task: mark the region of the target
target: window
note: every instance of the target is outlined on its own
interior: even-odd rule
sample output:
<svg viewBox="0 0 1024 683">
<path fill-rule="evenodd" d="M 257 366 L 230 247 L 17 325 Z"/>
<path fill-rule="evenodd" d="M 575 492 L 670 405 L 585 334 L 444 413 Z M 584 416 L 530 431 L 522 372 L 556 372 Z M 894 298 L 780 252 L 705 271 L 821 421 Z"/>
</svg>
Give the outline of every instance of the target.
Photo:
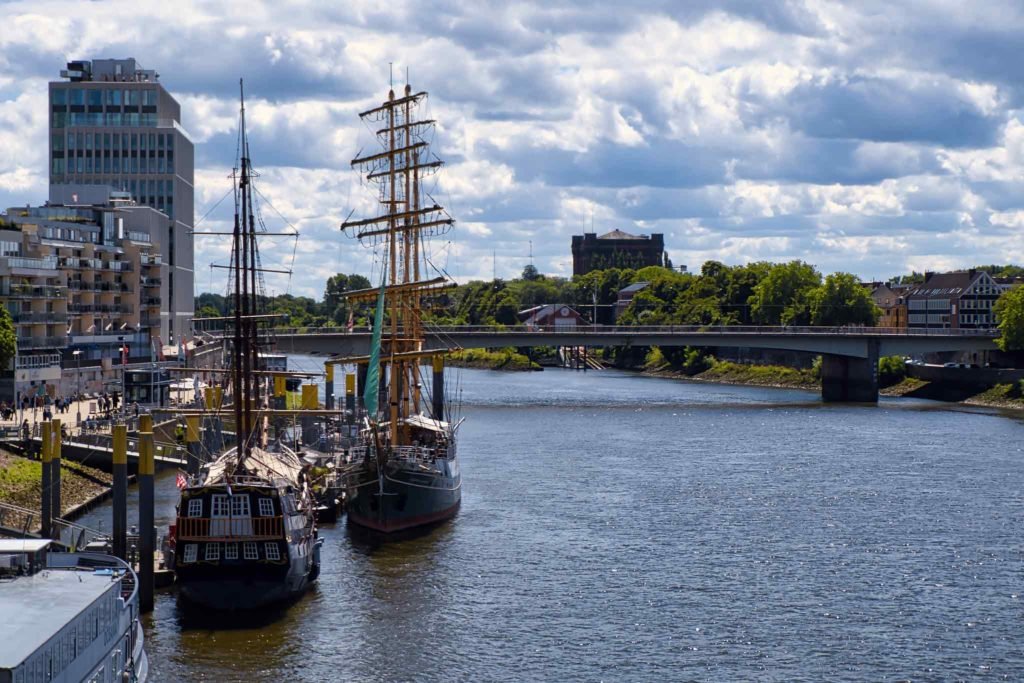
<svg viewBox="0 0 1024 683">
<path fill-rule="evenodd" d="M 229 497 L 225 494 L 214 494 L 212 497 L 212 502 L 211 517 L 227 517 L 229 513 Z"/>
<path fill-rule="evenodd" d="M 72 105 L 84 105 L 84 97 L 85 99 L 84 91 L 80 89 L 71 89 L 69 103 Z"/>
<path fill-rule="evenodd" d="M 155 90 L 150 89 L 142 90 L 142 104 L 145 106 L 155 106 L 157 103 L 157 94 Z"/>
<path fill-rule="evenodd" d="M 131 106 L 139 106 L 139 90 L 128 90 L 124 92 L 126 97 L 125 103 Z"/>
<path fill-rule="evenodd" d="M 102 90 L 96 89 L 88 89 L 88 104 L 91 106 L 102 106 L 102 98 L 103 94 Z"/>
<path fill-rule="evenodd" d="M 185 545 L 183 563 L 193 563 L 197 560 L 198 545 L 194 543 Z"/>
<path fill-rule="evenodd" d="M 225 543 L 224 548 L 224 560 L 238 560 L 238 543 Z"/>
<path fill-rule="evenodd" d="M 254 542 L 244 542 L 244 559 L 249 560 L 258 560 L 258 555 L 257 544 Z"/>
<path fill-rule="evenodd" d="M 52 99 L 51 101 L 53 105 L 66 105 L 67 99 L 67 91 L 64 89 L 54 89 L 52 92 Z"/>
<path fill-rule="evenodd" d="M 231 498 L 231 515 L 234 517 L 250 517 L 250 512 L 249 497 L 246 495 L 236 495 Z"/>
<path fill-rule="evenodd" d="M 203 502 L 202 498 L 191 498 L 188 503 L 188 517 L 193 518 L 202 517 L 202 512 Z"/>
<path fill-rule="evenodd" d="M 260 515 L 267 517 L 274 516 L 274 511 L 273 500 L 270 498 L 263 498 L 262 496 L 259 500 L 259 505 Z"/>
<path fill-rule="evenodd" d="M 265 552 L 267 559 L 272 561 L 276 561 L 280 560 L 280 552 L 279 547 L 276 542 L 266 542 L 265 545 Z"/>
<path fill-rule="evenodd" d="M 207 561 L 215 561 L 220 559 L 220 544 L 216 542 L 211 542 L 206 544 L 205 551 L 205 555 L 204 559 Z"/>
<path fill-rule="evenodd" d="M 106 104 L 109 106 L 115 106 L 119 107 L 121 104 L 121 90 L 118 89 L 106 90 Z"/>
</svg>

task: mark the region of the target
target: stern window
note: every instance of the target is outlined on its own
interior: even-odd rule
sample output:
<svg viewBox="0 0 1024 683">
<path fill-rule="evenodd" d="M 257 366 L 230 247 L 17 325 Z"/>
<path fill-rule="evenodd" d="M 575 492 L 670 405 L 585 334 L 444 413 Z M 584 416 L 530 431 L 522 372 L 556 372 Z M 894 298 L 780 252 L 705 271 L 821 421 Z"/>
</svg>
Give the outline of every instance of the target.
<svg viewBox="0 0 1024 683">
<path fill-rule="evenodd" d="M 197 544 L 192 543 L 185 546 L 184 558 L 183 559 L 184 563 L 192 563 L 196 561 L 197 557 L 198 548 Z"/>
<path fill-rule="evenodd" d="M 269 517 L 274 516 L 274 511 L 273 500 L 270 498 L 259 498 L 259 508 L 261 516 Z"/>
<path fill-rule="evenodd" d="M 244 559 L 249 560 L 254 560 L 258 559 L 258 555 L 257 544 L 254 542 L 244 542 Z"/>
<path fill-rule="evenodd" d="M 194 498 L 189 500 L 188 509 L 188 517 L 193 518 L 197 518 L 202 517 L 202 505 L 203 501 L 202 498 Z"/>
<path fill-rule="evenodd" d="M 206 543 L 205 554 L 205 561 L 215 561 L 220 559 L 220 544 L 216 542 Z"/>
<path fill-rule="evenodd" d="M 224 560 L 238 560 L 238 543 L 225 543 L 224 550 Z"/>
<path fill-rule="evenodd" d="M 280 555 L 279 548 L 277 544 L 273 542 L 265 542 L 265 548 L 266 556 L 268 560 L 276 561 L 280 560 Z"/>
</svg>

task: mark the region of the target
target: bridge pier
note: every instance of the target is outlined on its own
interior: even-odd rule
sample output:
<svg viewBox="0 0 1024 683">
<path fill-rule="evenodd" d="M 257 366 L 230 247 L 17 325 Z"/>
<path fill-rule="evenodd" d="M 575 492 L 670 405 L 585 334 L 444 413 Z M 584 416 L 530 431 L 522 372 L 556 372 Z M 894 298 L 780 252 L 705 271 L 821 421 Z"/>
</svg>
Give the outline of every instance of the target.
<svg viewBox="0 0 1024 683">
<path fill-rule="evenodd" d="M 878 403 L 878 372 L 879 342 L 875 339 L 867 339 L 868 358 L 863 358 L 822 353 L 821 375 L 823 402 L 845 402 Z"/>
</svg>

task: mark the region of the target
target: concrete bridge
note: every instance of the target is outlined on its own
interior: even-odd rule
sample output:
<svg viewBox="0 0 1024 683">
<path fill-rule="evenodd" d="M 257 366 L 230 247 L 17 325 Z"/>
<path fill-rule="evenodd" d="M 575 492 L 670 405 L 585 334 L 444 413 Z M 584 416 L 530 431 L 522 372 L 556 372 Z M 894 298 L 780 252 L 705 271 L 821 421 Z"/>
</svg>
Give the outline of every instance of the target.
<svg viewBox="0 0 1024 683">
<path fill-rule="evenodd" d="M 545 346 L 588 346 L 592 347 L 671 346 L 750 348 L 808 352 L 822 355 L 822 392 L 824 401 L 877 402 L 877 364 L 879 357 L 913 355 L 938 352 L 988 351 L 997 349 L 994 339 L 999 335 L 996 330 L 911 330 L 857 326 L 843 327 L 749 326 L 587 326 L 429 326 L 425 348 L 491 348 Z M 338 328 L 280 328 L 273 331 L 279 352 L 340 356 L 369 354 L 370 331 L 351 332 Z"/>
</svg>

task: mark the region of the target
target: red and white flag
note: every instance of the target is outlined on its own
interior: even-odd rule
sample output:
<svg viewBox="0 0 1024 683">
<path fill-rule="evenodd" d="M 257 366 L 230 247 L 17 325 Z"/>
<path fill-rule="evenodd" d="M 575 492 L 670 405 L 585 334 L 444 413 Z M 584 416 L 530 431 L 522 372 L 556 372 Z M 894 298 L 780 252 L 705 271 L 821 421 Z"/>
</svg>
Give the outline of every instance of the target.
<svg viewBox="0 0 1024 683">
<path fill-rule="evenodd" d="M 176 477 L 176 485 L 179 490 L 183 489 L 188 486 L 188 481 L 186 475 L 182 472 L 178 470 Z"/>
</svg>

